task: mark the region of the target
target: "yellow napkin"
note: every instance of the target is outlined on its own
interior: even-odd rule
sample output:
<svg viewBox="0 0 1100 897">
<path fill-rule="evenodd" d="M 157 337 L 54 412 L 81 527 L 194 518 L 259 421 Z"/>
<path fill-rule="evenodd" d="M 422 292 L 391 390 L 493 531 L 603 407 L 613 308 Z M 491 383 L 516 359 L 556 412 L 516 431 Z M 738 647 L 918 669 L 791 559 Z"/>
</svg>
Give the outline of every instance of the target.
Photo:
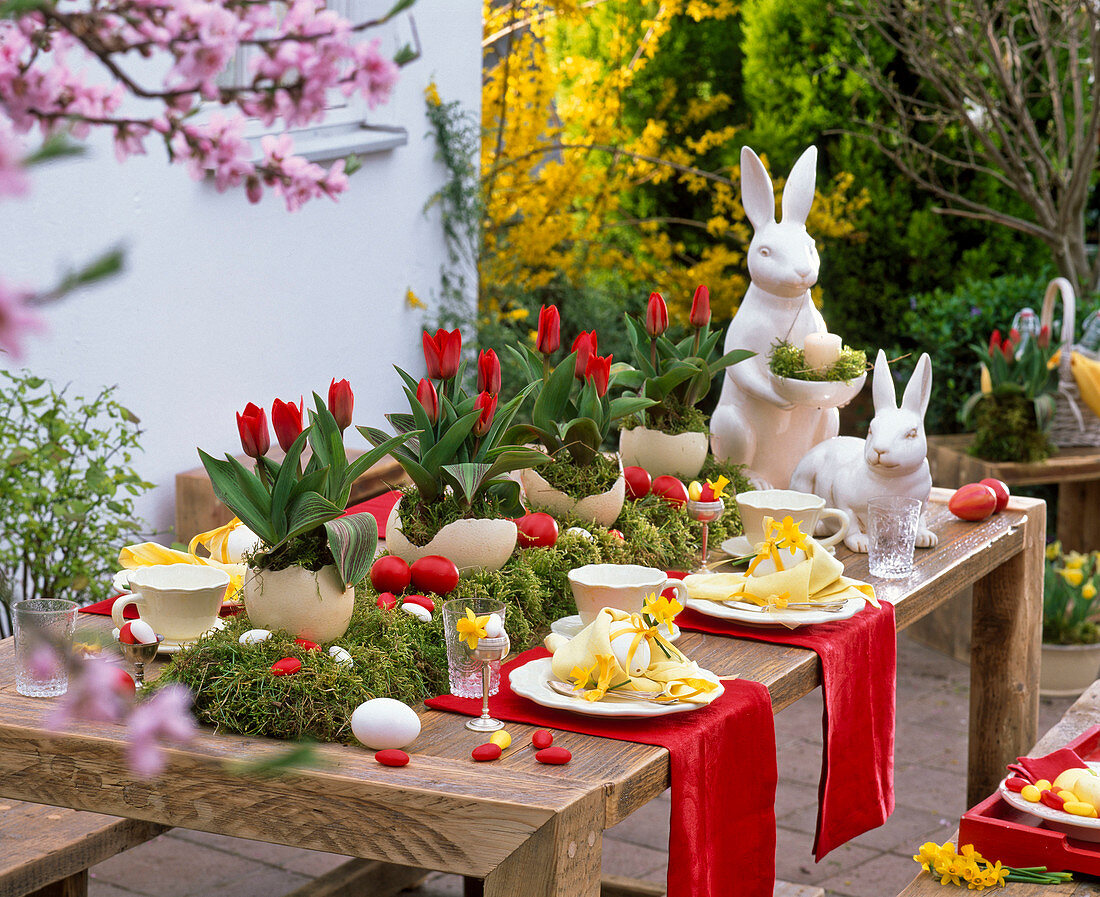
<svg viewBox="0 0 1100 897">
<path fill-rule="evenodd" d="M 630 614 L 613 608 L 603 608 L 594 621 L 568 641 L 554 636 L 547 637 L 546 646 L 552 653 L 552 670 L 557 679 L 573 683 L 586 700 L 600 700 L 609 692 L 628 695 L 630 691 L 655 691 L 661 694 L 657 701 L 676 699 L 692 703 L 708 704 L 718 696 L 719 687 L 712 674 L 702 670 L 659 634 L 658 628 L 648 626 L 641 614 Z M 627 640 L 627 663 L 633 666 L 643 641 L 647 646 L 651 660 L 641 674 L 630 676 L 615 654 L 612 642 L 621 640 Z"/>
<path fill-rule="evenodd" d="M 124 569 L 131 570 L 146 566 L 174 564 L 188 564 L 213 567 L 224 571 L 231 577 L 226 592 L 225 600 L 234 600 L 242 588 L 245 569 L 243 564 L 225 563 L 216 560 L 197 557 L 193 554 L 170 548 L 151 542 L 143 542 L 120 549 L 119 562 Z"/>
<path fill-rule="evenodd" d="M 1100 361 L 1093 360 L 1078 352 L 1072 352 L 1070 360 L 1071 372 L 1075 380 L 1083 401 L 1096 415 L 1100 416 Z M 1061 349 L 1050 360 L 1048 367 L 1052 368 L 1057 367 L 1060 361 Z"/>
<path fill-rule="evenodd" d="M 211 558 L 224 564 L 241 563 L 243 554 L 254 547 L 259 541 L 259 537 L 241 522 L 239 518 L 234 517 L 230 522 L 213 530 L 198 534 L 191 539 L 188 548 L 189 554 L 197 556 L 196 549 L 200 544 L 207 549 Z"/>
</svg>

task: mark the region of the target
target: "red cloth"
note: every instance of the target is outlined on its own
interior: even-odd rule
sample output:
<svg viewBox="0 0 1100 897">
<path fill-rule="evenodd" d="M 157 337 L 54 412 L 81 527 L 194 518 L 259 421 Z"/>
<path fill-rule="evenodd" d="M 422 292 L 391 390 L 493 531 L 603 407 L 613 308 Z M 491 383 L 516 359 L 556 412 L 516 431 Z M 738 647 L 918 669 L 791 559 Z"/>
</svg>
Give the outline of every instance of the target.
<svg viewBox="0 0 1100 897">
<path fill-rule="evenodd" d="M 379 538 L 384 540 L 386 533 L 386 527 L 389 515 L 402 494 L 394 490 L 348 507 L 343 516 L 364 512 L 369 512 L 376 518 Z"/>
<path fill-rule="evenodd" d="M 813 649 L 822 663 L 824 704 L 822 769 L 814 852 L 817 861 L 852 838 L 883 824 L 894 809 L 894 750 L 896 682 L 896 632 L 893 606 L 884 601 L 880 610 L 869 606 L 849 620 L 792 629 L 747 627 L 685 609 L 675 621 L 683 629 Z"/>
<path fill-rule="evenodd" d="M 112 609 L 115 602 L 122 595 L 117 595 L 108 599 L 80 608 L 78 612 L 83 613 L 103 615 L 111 615 Z M 242 609 L 240 605 L 227 603 L 222 605 L 220 613 L 222 617 L 232 616 L 236 614 Z M 124 609 L 124 619 L 129 620 L 138 619 L 138 614 L 135 606 L 131 604 Z"/>
<path fill-rule="evenodd" d="M 1052 782 L 1063 770 L 1074 768 L 1083 768 L 1087 766 L 1085 762 L 1073 749 L 1063 748 L 1041 757 L 1032 758 L 1024 757 L 1018 757 L 1016 763 L 1007 765 L 1009 770 L 1020 775 L 1032 783 L 1045 779 Z"/>
<path fill-rule="evenodd" d="M 774 722 L 769 693 L 763 685 L 747 680 L 723 682 L 725 693 L 705 708 L 656 718 L 634 719 L 590 717 L 542 707 L 511 692 L 506 674 L 513 668 L 549 654 L 539 647 L 523 653 L 504 666 L 499 693 L 490 699 L 490 712 L 500 719 L 664 747 L 670 754 L 672 798 L 667 897 L 771 897 L 774 886 L 776 829 L 774 803 L 777 777 Z M 426 700 L 429 707 L 477 716 L 481 711 L 481 701 L 447 695 Z"/>
</svg>

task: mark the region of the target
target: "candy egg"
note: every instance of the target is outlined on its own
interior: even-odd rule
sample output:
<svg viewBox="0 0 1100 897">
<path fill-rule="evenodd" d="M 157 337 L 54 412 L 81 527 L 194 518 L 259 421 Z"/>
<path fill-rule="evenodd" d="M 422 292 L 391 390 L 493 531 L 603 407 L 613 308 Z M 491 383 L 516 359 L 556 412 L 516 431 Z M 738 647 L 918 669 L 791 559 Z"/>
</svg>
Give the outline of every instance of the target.
<svg viewBox="0 0 1100 897">
<path fill-rule="evenodd" d="M 111 667 L 112 675 L 115 681 L 111 685 L 112 690 L 123 697 L 132 696 L 136 694 L 136 684 L 133 678 L 124 670 L 118 667 Z"/>
<path fill-rule="evenodd" d="M 471 755 L 473 760 L 480 762 L 492 761 L 498 759 L 501 755 L 502 751 L 500 745 L 490 742 L 478 746 L 474 748 Z"/>
<path fill-rule="evenodd" d="M 295 638 L 294 643 L 306 650 L 320 650 L 320 646 L 316 642 L 303 638 Z"/>
<path fill-rule="evenodd" d="M 268 640 L 272 637 L 272 633 L 268 630 L 264 629 L 252 629 L 243 633 L 238 640 L 241 645 L 254 645 L 259 644 Z"/>
<path fill-rule="evenodd" d="M 511 743 L 511 736 L 506 730 L 502 729 L 493 733 L 490 737 L 490 742 L 499 746 L 502 751 L 508 748 Z"/>
<path fill-rule="evenodd" d="M 119 640 L 127 644 L 154 644 L 157 640 L 155 632 L 151 626 L 143 620 L 139 619 L 125 623 L 120 629 Z"/>
<path fill-rule="evenodd" d="M 549 747 L 553 741 L 553 735 L 548 730 L 542 729 L 538 729 L 532 735 L 532 743 L 536 749 L 543 749 Z"/>
<path fill-rule="evenodd" d="M 498 638 L 504 634 L 504 626 L 498 613 L 491 613 L 485 627 L 486 631 L 486 636 L 490 638 Z"/>
<path fill-rule="evenodd" d="M 430 622 L 432 618 L 431 612 L 421 605 L 410 602 L 406 602 L 401 604 L 401 610 L 417 618 L 422 622 Z"/>
<path fill-rule="evenodd" d="M 590 541 L 594 541 L 594 538 L 590 532 L 583 528 L 576 526 L 566 529 L 566 535 L 575 535 L 580 536 Z"/>
<path fill-rule="evenodd" d="M 283 676 L 295 674 L 301 670 L 302 664 L 299 659 L 286 657 L 275 662 L 271 667 L 271 672 L 277 676 Z"/>
<path fill-rule="evenodd" d="M 383 765 L 394 767 L 401 767 L 407 765 L 410 759 L 407 753 L 398 749 L 384 749 L 375 754 L 375 760 Z"/>
<path fill-rule="evenodd" d="M 571 752 L 564 748 L 556 746 L 551 746 L 538 751 L 535 756 L 536 760 L 541 763 L 555 765 L 562 765 L 568 763 L 571 759 Z"/>
<path fill-rule="evenodd" d="M 434 601 L 426 595 L 416 594 L 411 594 L 403 597 L 403 603 L 409 603 L 416 604 L 426 609 L 430 614 L 434 613 L 435 607 Z"/>
<path fill-rule="evenodd" d="M 385 610 L 393 610 L 397 605 L 397 600 L 394 594 L 387 592 L 383 592 L 376 598 L 376 603 L 379 608 Z"/>
<path fill-rule="evenodd" d="M 651 662 L 651 652 L 647 639 L 640 638 L 628 665 L 628 655 L 637 633 L 629 623 L 612 625 L 609 630 L 612 650 L 621 667 L 631 676 L 642 676 L 649 667 Z"/>
<path fill-rule="evenodd" d="M 333 645 L 327 650 L 328 655 L 340 666 L 352 666 L 354 662 L 350 653 L 342 647 L 337 645 Z"/>
<path fill-rule="evenodd" d="M 354 736 L 367 747 L 377 750 L 396 748 L 402 748 L 414 741 L 421 731 L 420 719 L 411 708 L 399 701 L 388 698 L 376 698 L 363 703 L 354 710 L 351 717 L 351 726 Z"/>
</svg>

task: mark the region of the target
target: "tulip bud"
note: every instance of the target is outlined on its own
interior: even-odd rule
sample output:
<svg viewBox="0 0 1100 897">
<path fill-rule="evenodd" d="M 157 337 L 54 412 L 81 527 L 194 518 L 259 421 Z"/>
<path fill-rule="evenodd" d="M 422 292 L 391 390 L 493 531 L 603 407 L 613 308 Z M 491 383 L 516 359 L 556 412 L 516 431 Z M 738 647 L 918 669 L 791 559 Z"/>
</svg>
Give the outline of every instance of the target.
<svg viewBox="0 0 1100 897">
<path fill-rule="evenodd" d="M 704 285 L 699 285 L 696 289 L 693 298 L 689 319 L 692 326 L 698 329 L 705 328 L 710 324 L 711 316 L 709 289 Z"/>
<path fill-rule="evenodd" d="M 424 330 L 422 340 L 428 375 L 431 379 L 449 380 L 457 374 L 460 359 L 461 345 L 461 337 L 459 329 L 449 332 L 438 328 L 434 337 Z"/>
<path fill-rule="evenodd" d="M 497 396 L 486 392 L 481 392 L 475 401 L 475 406 L 481 413 L 473 428 L 473 433 L 479 437 L 484 436 L 490 427 L 497 407 Z"/>
<path fill-rule="evenodd" d="M 494 350 L 490 349 L 480 352 L 478 360 L 478 370 L 477 391 L 489 393 L 495 395 L 499 393 L 501 385 L 501 368 L 499 360 Z"/>
<path fill-rule="evenodd" d="M 1043 325 L 1041 328 L 1037 338 L 1037 343 L 1039 347 L 1045 349 L 1049 347 L 1051 334 L 1049 325 Z"/>
<path fill-rule="evenodd" d="M 645 320 L 645 327 L 648 334 L 651 338 L 656 338 L 667 330 L 669 322 L 667 306 L 660 293 L 655 291 L 649 296 Z"/>
<path fill-rule="evenodd" d="M 431 424 L 435 424 L 438 420 L 439 416 L 439 403 L 437 391 L 431 381 L 427 378 L 423 378 L 419 381 L 416 393 L 417 400 L 424 409 Z"/>
<path fill-rule="evenodd" d="M 572 351 L 577 352 L 575 372 L 575 378 L 581 380 L 585 379 L 585 372 L 589 359 L 597 353 L 597 336 L 594 330 L 590 332 L 582 332 L 575 340 L 572 346 Z"/>
<path fill-rule="evenodd" d="M 267 425 L 266 412 L 261 408 L 250 402 L 246 406 L 243 414 L 237 413 L 236 418 L 243 449 L 248 456 L 257 459 L 266 454 L 270 446 L 270 436 Z"/>
<path fill-rule="evenodd" d="M 593 355 L 588 361 L 585 372 L 585 379 L 594 384 L 598 396 L 602 397 L 606 394 L 609 385 L 610 371 L 613 355 L 609 355 L 603 358 Z"/>
<path fill-rule="evenodd" d="M 1015 354 L 1016 345 L 1011 338 L 1006 338 L 1001 346 L 1001 350 L 1006 361 L 1012 363 L 1015 359 Z"/>
<path fill-rule="evenodd" d="M 336 382 L 334 377 L 328 391 L 328 408 L 333 415 L 341 431 L 345 430 L 351 424 L 354 402 L 354 396 L 349 383 L 346 379 Z"/>
<path fill-rule="evenodd" d="M 302 432 L 302 418 L 304 406 L 304 397 L 298 405 L 277 399 L 273 401 L 271 420 L 280 446 L 284 452 L 288 451 L 295 440 Z"/>
<path fill-rule="evenodd" d="M 550 355 L 560 347 L 560 315 L 556 306 L 544 306 L 540 310 L 536 343 L 536 350 L 543 355 Z"/>
<path fill-rule="evenodd" d="M 995 329 L 991 335 L 988 348 L 988 353 L 991 357 L 995 352 L 1000 350 L 1001 346 L 1001 335 L 999 329 Z"/>
</svg>

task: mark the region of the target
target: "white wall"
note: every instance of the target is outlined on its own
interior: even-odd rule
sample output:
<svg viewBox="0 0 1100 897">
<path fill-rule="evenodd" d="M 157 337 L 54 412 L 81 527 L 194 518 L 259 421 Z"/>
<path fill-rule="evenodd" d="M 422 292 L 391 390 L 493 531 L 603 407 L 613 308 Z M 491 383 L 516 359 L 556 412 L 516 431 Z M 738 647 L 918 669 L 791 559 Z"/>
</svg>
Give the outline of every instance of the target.
<svg viewBox="0 0 1100 897">
<path fill-rule="evenodd" d="M 251 206 L 241 190 L 219 195 L 211 184 L 192 181 L 182 166 L 168 166 L 161 148 L 148 141 L 149 155 L 118 164 L 110 147 L 100 142 L 84 157 L 35 169 L 31 194 L 0 209 L 0 274 L 7 282 L 47 287 L 64 267 L 85 261 L 120 241 L 127 245 L 126 273 L 47 309 L 49 333 L 31 341 L 23 364 L 37 374 L 73 386 L 74 394 L 91 394 L 104 384 L 118 384 L 118 399 L 142 419 L 144 452 L 137 460 L 138 472 L 158 485 L 139 504 L 139 511 L 159 533 L 158 541 L 172 541 L 175 473 L 198 466 L 196 445 L 215 455 L 240 450 L 234 415 L 250 400 L 269 408 L 272 398 L 294 399 L 315 389 L 324 396 L 331 378 L 348 378 L 356 394 L 355 424 L 385 426 L 382 414 L 406 406 L 393 363 L 413 372 L 423 371 L 419 332 L 426 312 L 407 308 L 404 296 L 409 287 L 425 299 L 438 289 L 438 271 L 445 258 L 437 212 L 423 213 L 425 202 L 443 178 L 424 113 L 423 88 L 434 78 L 445 101 L 456 100 L 476 112 L 480 94 L 480 3 L 421 0 L 413 9 L 422 46 L 422 58 L 404 68 L 392 103 L 372 114 L 370 120 L 407 127 L 408 145 L 369 157 L 339 202 L 319 198 L 292 215 L 274 194 Z M 359 434 L 349 432 L 348 445 L 367 445 Z"/>
</svg>

